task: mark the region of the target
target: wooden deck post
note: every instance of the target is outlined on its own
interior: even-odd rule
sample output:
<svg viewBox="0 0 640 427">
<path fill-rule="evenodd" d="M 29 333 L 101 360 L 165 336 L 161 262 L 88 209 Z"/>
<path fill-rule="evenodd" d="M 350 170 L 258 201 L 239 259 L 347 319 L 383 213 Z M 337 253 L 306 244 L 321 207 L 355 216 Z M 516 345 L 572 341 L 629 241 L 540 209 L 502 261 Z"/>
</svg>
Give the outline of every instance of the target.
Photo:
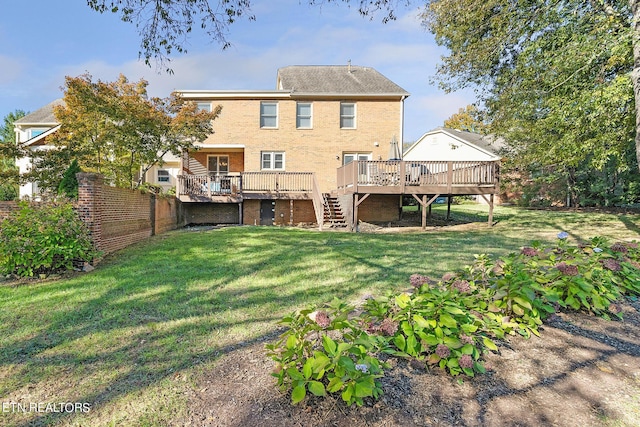
<svg viewBox="0 0 640 427">
<path fill-rule="evenodd" d="M 434 195 L 431 199 L 427 201 L 427 196 L 423 194 L 422 200 L 415 194 L 413 194 L 413 197 L 419 202 L 422 207 L 422 229 L 426 231 L 426 218 L 427 214 L 426 213 L 428 207 L 430 210 L 431 204 L 441 195 L 439 194 Z"/>
<path fill-rule="evenodd" d="M 493 223 L 493 219 L 494 201 L 494 193 L 490 194 L 488 200 L 487 198 L 484 194 L 480 194 L 487 203 L 488 203 L 489 207 L 488 222 L 489 227 L 492 227 Z"/>
<path fill-rule="evenodd" d="M 448 221 L 450 220 L 451 206 L 452 200 L 452 196 L 450 193 L 447 198 L 447 211 L 446 220 Z"/>
<path fill-rule="evenodd" d="M 353 216 L 353 224 L 352 231 L 358 231 L 358 207 L 362 202 L 368 198 L 370 194 L 364 194 L 364 196 L 363 197 L 359 199 L 359 196 L 356 192 L 354 195 Z"/>
<path fill-rule="evenodd" d="M 422 223 L 421 221 L 422 230 L 426 230 L 427 209 L 427 204 L 426 206 L 427 200 L 427 196 L 423 194 L 422 203 Z M 430 203 L 428 206 L 429 212 L 430 214 L 431 208 Z"/>
<path fill-rule="evenodd" d="M 493 223 L 493 219 L 494 201 L 494 194 L 492 193 L 489 198 L 489 213 L 488 222 L 489 227 L 492 227 Z"/>
</svg>

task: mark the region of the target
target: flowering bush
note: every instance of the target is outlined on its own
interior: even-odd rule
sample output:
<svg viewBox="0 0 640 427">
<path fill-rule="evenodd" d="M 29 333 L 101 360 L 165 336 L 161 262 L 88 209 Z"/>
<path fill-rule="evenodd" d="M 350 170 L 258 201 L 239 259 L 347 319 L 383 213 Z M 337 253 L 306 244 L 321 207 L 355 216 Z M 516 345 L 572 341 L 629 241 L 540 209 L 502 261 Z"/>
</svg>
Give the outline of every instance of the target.
<svg viewBox="0 0 640 427">
<path fill-rule="evenodd" d="M 97 255 L 90 240 L 88 230 L 84 224 L 78 217 L 71 204 L 66 202 L 40 202 L 36 203 L 20 202 L 18 210 L 14 212 L 0 224 L 0 271 L 24 277 L 72 269 L 74 261 L 90 261 Z"/>
<path fill-rule="evenodd" d="M 345 402 L 361 405 L 363 396 L 377 398 L 382 392 L 378 379 L 386 366 L 375 357 L 379 353 L 415 359 L 446 370 L 452 375 L 484 373 L 482 353 L 499 350 L 494 340 L 517 334 L 528 338 L 531 334 L 539 335 L 539 328 L 545 318 L 560 309 L 583 310 L 606 318 L 622 316 L 619 300 L 625 295 L 640 295 L 640 251 L 636 242 L 617 242 L 609 246 L 603 238 L 593 238 L 589 244 L 571 245 L 566 232 L 560 232 L 556 244 L 545 246 L 537 241 L 517 252 L 493 261 L 488 255 L 477 255 L 474 263 L 455 273 L 446 273 L 439 282 L 419 274 L 410 276 L 411 291 L 367 299 L 356 316 L 353 308 L 336 300 L 326 309 L 314 312 L 310 308 L 282 320 L 289 328 L 275 344 L 267 346 L 270 355 L 278 364 L 278 371 L 274 374 L 283 390 L 291 389 L 294 404 L 303 399 L 308 391 L 319 396 L 340 391 Z"/>
<path fill-rule="evenodd" d="M 354 321 L 348 317 L 354 308 L 336 299 L 325 309 L 318 311 L 307 309 L 286 317 L 280 322 L 289 328 L 275 343 L 266 346 L 269 355 L 278 365 L 273 375 L 277 378 L 277 383 L 283 391 L 291 389 L 292 404 L 296 404 L 306 397 L 307 391 L 317 396 L 340 393 L 342 399 L 348 404 L 362 405 L 365 397 L 378 398 L 382 392 L 379 380 L 386 365 L 373 356 L 386 346 L 386 340 L 368 334 Z"/>
</svg>

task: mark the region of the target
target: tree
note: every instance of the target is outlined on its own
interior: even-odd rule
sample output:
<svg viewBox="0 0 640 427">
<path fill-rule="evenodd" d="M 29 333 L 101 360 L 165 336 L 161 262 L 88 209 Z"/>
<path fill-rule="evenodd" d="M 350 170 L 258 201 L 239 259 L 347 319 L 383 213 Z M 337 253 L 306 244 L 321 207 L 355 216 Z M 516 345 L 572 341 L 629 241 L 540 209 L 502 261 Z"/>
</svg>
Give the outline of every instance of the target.
<svg viewBox="0 0 640 427">
<path fill-rule="evenodd" d="M 62 179 L 59 184 L 58 189 L 58 194 L 63 195 L 71 199 L 78 199 L 78 188 L 77 173 L 82 171 L 75 158 L 64 173 Z"/>
<path fill-rule="evenodd" d="M 423 17 L 439 43 L 452 52 L 444 58 L 438 70 L 441 85 L 448 91 L 473 85 L 478 88 L 491 120 L 491 131 L 505 137 L 513 146 L 515 154 L 526 164 L 560 165 L 568 170 L 588 161 L 589 165 L 601 171 L 613 158 L 621 168 L 636 167 L 637 161 L 629 165 L 626 153 L 636 137 L 636 147 L 640 151 L 640 134 L 636 133 L 634 117 L 639 116 L 634 109 L 640 105 L 634 98 L 632 71 L 634 67 L 634 41 L 638 34 L 633 24 L 630 4 L 636 1 L 551 1 L 541 2 L 494 0 L 479 2 L 468 0 L 442 0 L 431 2 Z"/>
<path fill-rule="evenodd" d="M 19 152 L 15 136 L 14 125 L 15 121 L 27 115 L 23 110 L 16 110 L 4 117 L 4 124 L 0 129 L 0 200 L 12 200 L 18 197 L 18 179 L 19 175 L 15 160 L 18 156 Z"/>
<path fill-rule="evenodd" d="M 88 6 L 101 13 L 108 12 L 119 14 L 123 21 L 135 24 L 142 39 L 140 47 L 139 56 L 144 57 L 145 63 L 150 65 L 152 59 L 156 59 L 158 67 L 166 65 L 170 56 L 174 51 L 178 53 L 187 53 L 187 40 L 194 27 L 199 27 L 208 34 L 211 39 L 220 43 L 224 49 L 230 45 L 226 38 L 228 26 L 240 18 L 246 16 L 250 21 L 255 19 L 250 9 L 250 0 L 220 0 L 212 2 L 208 0 L 161 0 L 153 2 L 142 0 L 87 0 Z M 167 67 L 165 71 L 172 72 Z"/>
<path fill-rule="evenodd" d="M 134 188 L 140 185 L 146 171 L 155 164 L 161 164 L 163 156 L 170 152 L 178 156 L 182 151 L 194 149 L 196 143 L 204 140 L 212 131 L 212 122 L 220 112 L 220 107 L 211 112 L 199 110 L 194 103 L 184 101 L 174 94 L 167 98 L 147 98 L 147 83 L 144 79 L 132 84 L 122 74 L 116 82 L 93 82 L 90 75 L 86 74 L 78 77 L 66 77 L 64 100 L 66 105 L 56 107 L 53 112 L 61 126 L 59 130 L 50 136 L 48 142 L 56 148 L 43 153 L 35 162 L 34 170 L 30 178 L 38 181 L 43 188 L 57 189 L 62 175 L 73 159 L 77 159 L 79 165 L 83 170 L 103 173 L 106 181 L 120 187 Z"/>
<path fill-rule="evenodd" d="M 436 41 L 450 51 L 437 71 L 443 87 L 449 90 L 470 86 L 477 88 L 488 110 L 493 132 L 501 134 L 518 143 L 519 155 L 523 158 L 530 154 L 542 162 L 574 167 L 585 160 L 584 153 L 589 153 L 593 167 L 602 168 L 614 156 L 623 166 L 629 134 L 634 142 L 638 168 L 640 156 L 640 0 L 548 0 L 535 2 L 528 0 L 424 0 L 417 3 L 425 6 L 423 21 L 436 37 Z M 119 13 L 124 21 L 135 23 L 140 30 L 142 40 L 140 53 L 148 63 L 151 58 L 165 60 L 173 51 L 186 52 L 186 39 L 197 23 L 224 47 L 229 46 L 226 37 L 229 25 L 242 15 L 253 19 L 250 0 L 161 0 L 154 2 L 139 0 L 88 0 L 89 6 L 98 11 Z M 409 0 L 308 0 L 309 4 L 343 3 L 357 7 L 360 14 L 370 18 L 378 12 L 383 13 L 383 23 L 395 18 L 395 10 L 417 2 Z"/>
<path fill-rule="evenodd" d="M 486 127 L 481 118 L 479 111 L 475 105 L 468 105 L 464 108 L 461 108 L 444 122 L 444 127 L 452 129 L 457 129 L 477 133 L 483 133 Z"/>
</svg>

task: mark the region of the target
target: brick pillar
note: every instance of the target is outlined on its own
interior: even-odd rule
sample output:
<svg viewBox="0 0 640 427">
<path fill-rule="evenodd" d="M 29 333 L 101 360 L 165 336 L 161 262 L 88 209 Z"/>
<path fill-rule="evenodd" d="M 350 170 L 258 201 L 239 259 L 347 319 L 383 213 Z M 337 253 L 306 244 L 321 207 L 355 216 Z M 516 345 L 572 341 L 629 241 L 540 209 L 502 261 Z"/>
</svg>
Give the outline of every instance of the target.
<svg viewBox="0 0 640 427">
<path fill-rule="evenodd" d="M 76 175 L 78 182 L 78 214 L 80 218 L 88 227 L 94 245 L 97 250 L 102 250 L 102 235 L 100 210 L 102 201 L 102 194 L 103 176 L 95 173 L 85 173 L 81 172 Z"/>
</svg>

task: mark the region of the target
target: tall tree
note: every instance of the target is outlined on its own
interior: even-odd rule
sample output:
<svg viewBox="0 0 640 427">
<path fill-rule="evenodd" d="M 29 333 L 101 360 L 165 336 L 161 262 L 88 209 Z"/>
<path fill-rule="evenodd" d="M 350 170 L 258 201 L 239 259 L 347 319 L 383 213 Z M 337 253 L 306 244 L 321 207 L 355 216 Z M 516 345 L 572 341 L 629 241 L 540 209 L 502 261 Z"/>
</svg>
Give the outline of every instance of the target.
<svg viewBox="0 0 640 427">
<path fill-rule="evenodd" d="M 515 143 L 516 154 L 526 163 L 556 164 L 566 168 L 574 168 L 586 160 L 593 167 L 602 169 L 613 157 L 622 168 L 629 167 L 626 152 L 635 139 L 637 152 L 640 156 L 640 128 L 636 129 L 636 109 L 640 104 L 640 99 L 634 99 L 634 41 L 638 35 L 631 11 L 636 0 L 594 0 L 588 1 L 566 0 L 531 1 L 527 0 L 489 0 L 481 2 L 470 0 L 438 0 L 430 3 L 423 17 L 439 43 L 450 50 L 438 70 L 442 86 L 449 91 L 468 86 L 476 86 L 488 108 L 492 131 Z"/>
<path fill-rule="evenodd" d="M 116 82 L 93 82 L 90 75 L 86 74 L 78 77 L 67 77 L 65 83 L 64 106 L 55 107 L 54 113 L 61 126 L 57 132 L 51 135 L 48 142 L 56 148 L 45 153 L 38 159 L 31 178 L 38 180 L 41 186 L 52 189 L 57 188 L 61 175 L 74 158 L 83 170 L 99 172 L 114 185 L 127 188 L 136 187 L 141 183 L 145 172 L 155 164 L 161 164 L 163 156 L 170 152 L 178 156 L 182 151 L 194 149 L 196 143 L 204 140 L 212 131 L 212 122 L 220 112 L 220 107 L 211 112 L 198 110 L 194 103 L 184 101 L 174 94 L 167 98 L 147 98 L 147 81 L 129 82 L 122 74 Z"/>
<path fill-rule="evenodd" d="M 17 187 L 19 174 L 15 161 L 19 154 L 19 148 L 17 145 L 14 128 L 14 122 L 27 114 L 22 110 L 15 110 L 4 117 L 3 124 L 0 128 L 0 200 L 12 200 L 17 197 L 18 193 Z"/>
</svg>

